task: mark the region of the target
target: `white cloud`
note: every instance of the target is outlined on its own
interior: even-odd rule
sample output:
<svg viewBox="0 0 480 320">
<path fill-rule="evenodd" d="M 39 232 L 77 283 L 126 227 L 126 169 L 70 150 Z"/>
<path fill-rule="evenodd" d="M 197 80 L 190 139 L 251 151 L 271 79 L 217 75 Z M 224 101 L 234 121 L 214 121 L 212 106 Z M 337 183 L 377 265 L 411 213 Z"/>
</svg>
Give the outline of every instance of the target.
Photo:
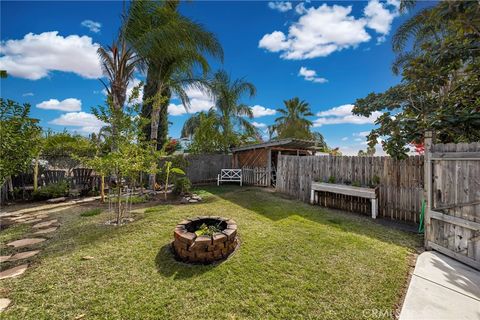
<svg viewBox="0 0 480 320">
<path fill-rule="evenodd" d="M 371 35 L 367 32 L 367 28 L 373 30 L 378 34 L 377 43 L 383 42 L 390 31 L 393 19 L 399 15 L 398 6 L 398 0 L 389 0 L 385 3 L 381 3 L 377 0 L 370 0 L 363 10 L 363 16 L 355 17 L 352 13 L 352 6 L 330 5 L 324 4 L 318 7 L 305 8 L 303 2 L 295 6 L 295 11 L 301 15 L 298 20 L 290 26 L 287 33 L 278 30 L 263 36 L 260 40 L 258 46 L 271 52 L 280 52 L 281 59 L 294 60 L 301 60 L 327 56 L 334 52 L 349 48 L 354 48 L 361 44 L 371 40 Z"/>
<path fill-rule="evenodd" d="M 81 109 L 81 100 L 74 98 L 68 98 L 61 101 L 60 101 L 56 99 L 49 99 L 51 100 L 44 101 L 36 105 L 36 107 L 40 109 L 53 110 L 67 111 L 69 112 L 76 111 L 80 111 Z"/>
<path fill-rule="evenodd" d="M 307 8 L 305 6 L 304 2 L 300 2 L 299 4 L 295 6 L 295 11 L 296 13 L 301 15 L 302 14 L 306 13 L 307 12 Z"/>
<path fill-rule="evenodd" d="M 252 122 L 252 125 L 258 128 L 265 128 L 268 126 L 264 123 L 261 123 L 257 122 L 253 121 L 255 122 Z"/>
<path fill-rule="evenodd" d="M 370 133 L 370 131 L 364 131 L 360 132 L 351 134 L 354 136 L 361 137 L 365 137 L 369 135 Z"/>
<path fill-rule="evenodd" d="M 85 20 L 81 22 L 81 24 L 82 26 L 87 28 L 92 32 L 97 33 L 101 31 L 101 27 L 102 25 L 101 23 L 90 20 Z"/>
<path fill-rule="evenodd" d="M 211 97 L 207 94 L 198 89 L 194 88 L 188 88 L 185 90 L 190 100 L 190 107 L 187 112 L 183 104 L 179 103 L 178 104 L 174 103 L 170 103 L 168 107 L 168 111 L 170 115 L 174 116 L 181 115 L 188 113 L 194 113 L 202 111 L 208 111 L 212 107 L 214 107 L 215 103 Z"/>
<path fill-rule="evenodd" d="M 268 2 L 268 5 L 270 9 L 276 10 L 280 12 L 286 12 L 292 9 L 292 3 L 287 1 L 277 1 L 273 2 Z"/>
<path fill-rule="evenodd" d="M 50 71 L 54 71 L 73 72 L 85 78 L 97 78 L 102 76 L 102 71 L 100 62 L 97 55 L 98 44 L 92 42 L 92 38 L 85 36 L 72 35 L 65 37 L 58 35 L 58 31 L 52 31 L 39 34 L 30 33 L 25 35 L 23 39 L 17 40 L 9 40 L 0 44 L 0 69 L 5 70 L 13 76 L 33 80 L 37 80 L 48 76 Z"/>
<path fill-rule="evenodd" d="M 349 146 L 340 146 L 339 149 L 342 153 L 343 155 L 350 156 L 357 156 L 359 150 L 366 150 L 366 146 L 361 144 L 357 144 L 359 145 Z M 375 147 L 376 153 L 375 151 L 375 156 L 385 156 L 387 155 L 380 144 L 377 144 Z"/>
<path fill-rule="evenodd" d="M 259 105 L 255 105 L 252 107 L 253 116 L 256 118 L 264 116 L 276 115 L 276 110 L 274 109 L 265 108 L 265 107 Z"/>
<path fill-rule="evenodd" d="M 290 45 L 290 41 L 286 39 L 286 37 L 284 33 L 280 31 L 275 31 L 270 34 L 265 34 L 259 42 L 259 47 L 267 50 L 271 52 L 277 52 L 281 51 L 288 50 L 288 49 Z"/>
<path fill-rule="evenodd" d="M 30 96 L 34 96 L 34 93 L 30 92 L 28 92 L 21 95 L 24 97 Z"/>
<path fill-rule="evenodd" d="M 370 117 L 357 116 L 352 114 L 353 104 L 348 104 L 333 108 L 328 110 L 319 112 L 317 114 L 318 118 L 313 122 L 313 127 L 320 127 L 324 125 L 335 124 L 373 124 L 375 121 L 382 113 L 377 111 L 373 112 Z"/>
<path fill-rule="evenodd" d="M 354 141 L 360 142 L 364 140 L 361 138 L 356 138 L 355 137 Z"/>
<path fill-rule="evenodd" d="M 318 77 L 316 71 L 307 69 L 306 67 L 301 67 L 299 71 L 298 76 L 300 76 L 304 78 L 305 80 L 310 81 L 316 83 L 324 83 L 328 82 L 328 80 L 324 78 L 320 77 Z"/>
<path fill-rule="evenodd" d="M 346 141 L 350 138 L 347 137 L 344 137 L 340 140 L 345 141 Z"/>
<path fill-rule="evenodd" d="M 351 15 L 352 6 L 345 7 L 336 5 L 330 6 L 324 4 L 317 8 L 314 7 L 307 9 L 305 14 L 301 16 L 297 22 L 290 26 L 287 37 L 283 32 L 277 31 L 270 34 L 266 34 L 259 42 L 259 47 L 274 52 L 283 51 L 280 58 L 294 60 L 307 59 L 327 56 L 333 52 L 356 46 L 361 43 L 369 41 L 372 37 L 364 30 L 367 22 L 363 19 L 357 19 Z"/>
<path fill-rule="evenodd" d="M 367 22 L 367 27 L 374 30 L 381 35 L 377 39 L 377 43 L 383 43 L 386 39 L 386 35 L 388 35 L 390 31 L 392 22 L 395 17 L 399 16 L 399 13 L 397 4 L 393 2 L 389 3 L 381 3 L 377 0 L 370 0 L 367 5 L 364 9 L 364 14 L 366 18 Z M 395 7 L 392 11 L 386 8 L 390 5 Z"/>
<path fill-rule="evenodd" d="M 85 133 L 90 133 L 94 132 L 97 133 L 102 127 L 106 125 L 105 123 L 98 119 L 92 114 L 84 112 L 71 112 L 64 114 L 49 122 L 52 124 L 67 127 L 74 127 L 77 131 Z"/>
</svg>

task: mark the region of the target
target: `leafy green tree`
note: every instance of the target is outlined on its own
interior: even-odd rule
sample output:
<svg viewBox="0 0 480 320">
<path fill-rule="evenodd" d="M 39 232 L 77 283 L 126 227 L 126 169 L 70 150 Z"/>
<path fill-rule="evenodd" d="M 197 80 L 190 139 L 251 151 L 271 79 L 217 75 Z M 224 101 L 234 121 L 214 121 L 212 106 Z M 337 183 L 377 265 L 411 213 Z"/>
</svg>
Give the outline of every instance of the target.
<svg viewBox="0 0 480 320">
<path fill-rule="evenodd" d="M 30 104 L 20 104 L 12 100 L 0 98 L 0 182 L 2 186 L 6 179 L 14 175 L 27 171 L 30 167 L 35 156 L 35 147 L 41 135 L 41 128 L 38 124 L 38 120 L 30 117 Z"/>
<path fill-rule="evenodd" d="M 225 71 L 221 70 L 214 74 L 211 84 L 211 89 L 215 102 L 215 108 L 211 108 L 208 112 L 201 112 L 194 115 L 186 121 L 182 129 L 182 136 L 186 137 L 198 134 L 204 137 L 208 135 L 212 138 L 218 139 L 214 142 L 204 142 L 196 140 L 202 145 L 207 146 L 206 150 L 217 152 L 228 152 L 231 147 L 256 139 L 258 133 L 256 128 L 247 120 L 253 118 L 253 113 L 251 108 L 247 105 L 240 102 L 243 97 L 253 97 L 256 92 L 255 86 L 251 83 L 241 79 L 232 80 Z M 211 123 L 212 127 L 203 129 L 208 131 L 205 134 L 200 131 L 201 121 L 204 117 L 209 120 L 203 120 Z M 218 132 L 214 134 L 215 129 Z"/>
<path fill-rule="evenodd" d="M 156 146 L 159 151 L 166 142 L 168 137 L 168 105 L 173 94 L 179 97 L 186 109 L 191 105 L 185 88 L 197 88 L 205 91 L 207 84 L 204 77 L 209 70 L 209 65 L 205 56 L 209 55 L 218 58 L 223 58 L 223 52 L 220 44 L 214 35 L 198 24 L 178 13 L 178 1 L 151 1 L 139 0 L 131 3 L 128 15 L 124 24 L 126 37 L 136 52 L 142 60 L 143 68 L 147 72 L 142 113 L 143 117 L 151 119 L 151 126 L 146 128 L 146 135 Z M 203 77 L 196 77 L 194 70 L 199 69 L 203 72 Z"/>
<path fill-rule="evenodd" d="M 367 140 L 372 148 L 376 143 L 379 137 L 383 138 L 382 144 L 385 151 L 394 158 L 405 158 L 409 150 L 408 143 L 420 144 L 426 131 L 434 131 L 438 142 L 448 143 L 479 141 L 480 134 L 480 65 L 478 45 L 480 38 L 479 20 L 480 4 L 476 1 L 452 2 L 444 1 L 420 11 L 400 26 L 393 38 L 393 48 L 397 55 L 392 70 L 403 77 L 401 83 L 381 93 L 372 93 L 356 102 L 352 112 L 357 115 L 368 116 L 377 111 L 383 112 L 376 122 L 379 126 L 370 133 Z M 415 2 L 409 1 L 403 4 L 403 8 L 411 8 Z"/>
<path fill-rule="evenodd" d="M 193 133 L 193 138 L 191 143 L 189 147 L 190 152 L 194 154 L 207 154 L 223 152 L 225 148 L 226 144 L 226 137 L 221 133 L 219 129 L 220 125 L 217 117 L 214 112 L 201 112 L 196 115 L 198 121 L 198 125 L 195 129 Z"/>
</svg>

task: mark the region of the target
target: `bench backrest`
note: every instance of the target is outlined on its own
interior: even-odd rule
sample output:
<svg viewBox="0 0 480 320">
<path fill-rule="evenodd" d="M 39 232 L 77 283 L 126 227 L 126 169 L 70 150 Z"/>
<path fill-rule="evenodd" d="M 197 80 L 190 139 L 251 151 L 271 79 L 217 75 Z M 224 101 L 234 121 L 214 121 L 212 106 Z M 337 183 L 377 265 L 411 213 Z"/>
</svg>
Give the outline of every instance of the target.
<svg viewBox="0 0 480 320">
<path fill-rule="evenodd" d="M 242 176 L 242 170 L 240 169 L 221 169 L 221 176 L 220 174 L 222 181 L 223 179 L 236 180 L 241 180 Z"/>
</svg>

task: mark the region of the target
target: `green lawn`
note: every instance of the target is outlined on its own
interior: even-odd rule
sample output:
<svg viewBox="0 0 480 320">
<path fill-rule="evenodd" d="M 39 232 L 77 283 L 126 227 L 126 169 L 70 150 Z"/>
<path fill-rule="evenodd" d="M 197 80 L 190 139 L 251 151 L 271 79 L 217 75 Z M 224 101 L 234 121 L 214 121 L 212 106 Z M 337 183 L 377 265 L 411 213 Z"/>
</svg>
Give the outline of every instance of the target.
<svg viewBox="0 0 480 320">
<path fill-rule="evenodd" d="M 200 192 L 205 200 L 202 204 L 155 207 L 137 215 L 138 221 L 119 228 L 102 225 L 107 219 L 106 213 L 88 217 L 80 217 L 81 212 L 92 208 L 65 210 L 57 216 L 62 225 L 49 241 L 42 243 L 43 251 L 32 263 L 32 267 L 22 277 L 2 281 L 2 295 L 11 298 L 14 304 L 1 316 L 5 319 L 71 319 L 83 315 L 83 319 L 253 319 L 277 318 L 358 319 L 367 318 L 372 314 L 369 310 L 395 310 L 407 278 L 409 256 L 420 243 L 420 237 L 379 225 L 364 217 L 327 210 L 284 198 L 277 194 L 259 189 L 227 186 L 207 188 Z M 234 255 L 221 264 L 208 266 L 183 264 L 175 261 L 168 248 L 173 236 L 173 228 L 179 220 L 198 215 L 221 215 L 237 220 L 241 245 Z M 93 256 L 94 260 L 81 260 L 85 256 Z"/>
</svg>

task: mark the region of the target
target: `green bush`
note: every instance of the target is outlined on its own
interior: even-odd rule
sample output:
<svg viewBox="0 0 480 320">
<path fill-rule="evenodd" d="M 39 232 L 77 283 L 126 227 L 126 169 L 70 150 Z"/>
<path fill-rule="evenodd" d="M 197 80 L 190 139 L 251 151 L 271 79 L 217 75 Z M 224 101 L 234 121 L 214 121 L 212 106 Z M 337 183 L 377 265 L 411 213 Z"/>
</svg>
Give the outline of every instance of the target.
<svg viewBox="0 0 480 320">
<path fill-rule="evenodd" d="M 330 183 L 335 183 L 336 181 L 336 180 L 335 176 L 331 176 L 329 177 L 327 182 Z"/>
<path fill-rule="evenodd" d="M 61 197 L 68 196 L 69 192 L 69 186 L 67 182 L 68 181 L 61 181 L 63 182 L 53 183 L 48 185 L 40 188 L 32 193 L 32 198 L 35 200 L 44 200 Z"/>
<path fill-rule="evenodd" d="M 179 177 L 175 180 L 173 192 L 176 194 L 182 194 L 189 193 L 191 189 L 191 184 L 190 180 L 186 177 Z"/>
<path fill-rule="evenodd" d="M 102 211 L 102 209 L 98 208 L 94 209 L 91 209 L 84 212 L 79 215 L 83 217 L 88 217 L 97 215 L 101 213 Z"/>
</svg>

